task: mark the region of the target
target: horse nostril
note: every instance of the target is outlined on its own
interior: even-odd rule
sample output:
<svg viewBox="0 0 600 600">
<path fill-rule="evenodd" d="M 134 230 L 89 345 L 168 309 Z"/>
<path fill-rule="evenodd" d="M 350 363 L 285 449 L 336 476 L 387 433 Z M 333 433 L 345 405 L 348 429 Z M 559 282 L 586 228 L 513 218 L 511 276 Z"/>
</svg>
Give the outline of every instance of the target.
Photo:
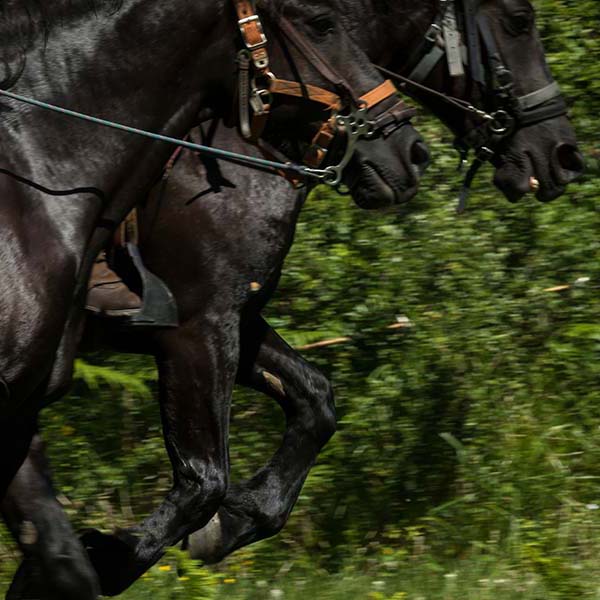
<svg viewBox="0 0 600 600">
<path fill-rule="evenodd" d="M 410 156 L 412 164 L 417 167 L 420 173 L 423 173 L 429 165 L 431 160 L 431 156 L 427 146 L 423 141 L 417 139 L 412 146 Z"/>
<path fill-rule="evenodd" d="M 576 146 L 566 143 L 561 143 L 555 149 L 555 155 L 558 166 L 565 171 L 567 171 L 575 175 L 579 175 L 583 173 L 585 168 L 585 163 L 583 155 L 579 151 Z"/>
</svg>

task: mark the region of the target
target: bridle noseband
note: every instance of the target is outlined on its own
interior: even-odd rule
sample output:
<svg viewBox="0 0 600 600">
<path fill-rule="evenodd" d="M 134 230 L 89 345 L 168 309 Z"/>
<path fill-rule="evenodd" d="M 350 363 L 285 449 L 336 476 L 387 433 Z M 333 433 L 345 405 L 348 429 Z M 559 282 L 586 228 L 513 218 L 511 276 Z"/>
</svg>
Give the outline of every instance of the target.
<svg viewBox="0 0 600 600">
<path fill-rule="evenodd" d="M 504 63 L 485 15 L 479 14 L 480 0 L 440 0 L 440 9 L 420 45 L 409 60 L 408 76 L 404 77 L 385 69 L 379 68 L 384 73 L 408 85 L 440 98 L 464 111 L 471 113 L 482 120 L 482 124 L 472 127 L 463 138 L 455 139 L 455 146 L 461 157 L 461 169 L 467 162 L 469 153 L 473 150 L 475 158 L 465 178 L 460 198 L 459 211 L 464 210 L 472 182 L 482 165 L 494 158 L 499 144 L 520 128 L 538 123 L 567 114 L 567 105 L 555 81 L 526 95 L 518 96 L 514 86 L 514 76 Z M 450 75 L 454 77 L 464 76 L 466 67 L 472 80 L 479 88 L 486 109 L 477 108 L 470 103 L 447 95 L 427 87 L 424 83 L 444 57 L 446 58 Z"/>
<path fill-rule="evenodd" d="M 321 104 L 330 115 L 314 137 L 303 159 L 308 171 L 323 177 L 324 182 L 333 187 L 341 185 L 344 170 L 349 164 L 359 140 L 372 138 L 376 135 L 387 136 L 410 120 L 417 112 L 400 99 L 390 108 L 379 110 L 385 101 L 399 96 L 398 90 L 389 79 L 364 95 L 359 96 L 352 87 L 293 26 L 287 19 L 280 17 L 277 22 L 278 28 L 285 37 L 326 81 L 330 82 L 337 93 L 313 85 L 277 78 L 270 69 L 270 61 L 267 49 L 268 40 L 260 18 L 255 9 L 252 0 L 233 0 L 237 15 L 243 46 L 238 55 L 238 84 L 239 124 L 240 132 L 246 140 L 258 146 L 265 155 L 276 157 L 279 153 L 261 139 L 270 116 L 274 96 L 285 96 L 304 99 Z M 322 168 L 335 139 L 340 134 L 345 137 L 345 148 L 341 160 L 336 164 Z M 342 95 L 354 107 L 342 112 L 343 107 Z M 298 178 L 287 178 L 295 184 L 299 183 Z"/>
</svg>

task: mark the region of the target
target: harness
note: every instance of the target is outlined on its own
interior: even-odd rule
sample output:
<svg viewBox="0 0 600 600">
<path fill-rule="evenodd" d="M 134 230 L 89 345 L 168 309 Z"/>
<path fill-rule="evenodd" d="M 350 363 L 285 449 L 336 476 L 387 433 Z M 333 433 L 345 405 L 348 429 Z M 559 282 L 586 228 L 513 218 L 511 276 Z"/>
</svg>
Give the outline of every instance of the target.
<svg viewBox="0 0 600 600">
<path fill-rule="evenodd" d="M 459 212 L 464 211 L 472 183 L 482 165 L 494 158 L 499 144 L 510 136 L 518 129 L 564 115 L 569 111 L 557 83 L 553 81 L 547 85 L 526 95 L 518 96 L 514 86 L 514 76 L 504 63 L 485 15 L 479 14 L 480 0 L 440 0 L 440 8 L 423 41 L 408 61 L 407 78 L 379 66 L 380 71 L 405 84 L 437 97 L 479 118 L 481 123 L 472 127 L 462 138 L 456 139 L 454 144 L 460 155 L 460 170 L 467 164 L 469 155 L 472 150 L 475 157 L 465 177 L 459 201 Z M 476 107 L 470 103 L 434 90 L 424 84 L 436 67 L 445 57 L 451 77 L 463 77 L 467 69 L 471 78 L 479 89 L 484 109 Z"/>
<path fill-rule="evenodd" d="M 278 78 L 270 69 L 270 60 L 267 49 L 268 40 L 264 28 L 251 0 L 233 0 L 238 19 L 238 24 L 244 47 L 238 54 L 238 91 L 239 127 L 242 137 L 255 145 L 270 159 L 280 154 L 262 139 L 276 95 L 305 99 L 321 105 L 330 116 L 317 132 L 303 158 L 303 163 L 309 170 L 318 172 L 328 156 L 334 140 L 340 134 L 345 137 L 345 150 L 339 163 L 323 169 L 325 175 L 324 182 L 333 187 L 338 187 L 341 183 L 344 170 L 352 158 L 357 142 L 362 138 L 372 138 L 377 135 L 387 136 L 408 122 L 416 113 L 415 109 L 408 106 L 400 99 L 389 108 L 381 111 L 380 106 L 387 100 L 398 96 L 398 90 L 389 79 L 360 97 L 348 82 L 320 54 L 317 49 L 303 38 L 288 20 L 282 17 L 278 21 L 278 27 L 285 37 L 324 78 L 357 108 L 346 114 L 342 113 L 343 102 L 341 95 L 313 85 Z M 297 177 L 286 177 L 295 185 L 299 184 Z"/>
<path fill-rule="evenodd" d="M 167 143 L 218 159 L 255 169 L 283 175 L 295 183 L 309 179 L 335 187 L 340 186 L 344 169 L 350 162 L 357 142 L 362 138 L 371 138 L 377 135 L 387 135 L 407 123 L 416 111 L 400 100 L 391 107 L 382 111 L 381 106 L 386 100 L 400 95 L 392 82 L 388 80 L 361 97 L 357 97 L 351 87 L 327 62 L 312 45 L 301 37 L 292 25 L 284 18 L 278 19 L 278 26 L 287 39 L 298 49 L 315 69 L 357 108 L 346 113 L 340 112 L 344 106 L 341 96 L 328 90 L 304 83 L 279 79 L 270 70 L 270 63 L 267 47 L 268 41 L 260 18 L 254 8 L 254 0 L 232 0 L 238 19 L 238 25 L 244 47 L 238 54 L 239 126 L 243 137 L 259 146 L 266 158 L 260 158 L 228 151 L 182 139 L 166 136 L 75 111 L 6 90 L 0 89 L 0 95 L 16 101 L 99 125 Z M 305 99 L 322 104 L 330 115 L 314 138 L 302 165 L 294 164 L 261 139 L 270 115 L 274 95 Z M 321 168 L 337 135 L 346 137 L 346 148 L 340 163 Z"/>
</svg>

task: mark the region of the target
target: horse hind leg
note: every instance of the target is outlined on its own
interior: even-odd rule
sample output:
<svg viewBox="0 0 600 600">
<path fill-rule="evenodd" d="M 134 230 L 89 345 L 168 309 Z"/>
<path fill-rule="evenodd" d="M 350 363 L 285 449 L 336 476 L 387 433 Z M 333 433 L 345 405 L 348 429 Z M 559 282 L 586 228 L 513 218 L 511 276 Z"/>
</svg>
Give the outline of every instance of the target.
<svg viewBox="0 0 600 600">
<path fill-rule="evenodd" d="M 308 474 L 322 448 L 336 431 L 336 422 L 332 388 L 326 377 L 306 361 L 281 338 L 260 316 L 243 330 L 241 361 L 237 382 L 269 395 L 278 402 L 286 414 L 287 426 L 282 444 L 272 459 L 249 480 L 241 484 L 232 484 L 219 511 L 205 528 L 191 535 L 185 544 L 192 557 L 210 563 L 216 563 L 237 549 L 277 534 L 286 523 Z"/>
<path fill-rule="evenodd" d="M 32 441 L 27 459 L 12 482 L 0 507 L 4 519 L 24 554 L 24 559 L 14 578 L 7 595 L 6 600 L 96 600 L 100 592 L 99 583 L 83 547 L 76 536 L 62 508 L 55 497 L 41 439 L 36 435 Z"/>
</svg>

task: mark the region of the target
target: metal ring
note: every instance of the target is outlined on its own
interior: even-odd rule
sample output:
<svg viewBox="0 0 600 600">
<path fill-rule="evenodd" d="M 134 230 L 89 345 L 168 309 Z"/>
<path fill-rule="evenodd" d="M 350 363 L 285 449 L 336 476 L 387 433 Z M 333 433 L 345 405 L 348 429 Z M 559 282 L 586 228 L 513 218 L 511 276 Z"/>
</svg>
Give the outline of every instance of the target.
<svg viewBox="0 0 600 600">
<path fill-rule="evenodd" d="M 489 125 L 490 129 L 493 133 L 498 135 L 505 134 L 509 129 L 512 123 L 512 118 L 509 113 L 504 110 L 499 110 L 491 114 L 492 119 L 490 121 Z"/>
<path fill-rule="evenodd" d="M 342 182 L 342 173 L 339 167 L 333 166 L 327 166 L 323 171 L 321 177 L 323 183 L 330 186 L 335 188 L 339 186 Z"/>
</svg>

